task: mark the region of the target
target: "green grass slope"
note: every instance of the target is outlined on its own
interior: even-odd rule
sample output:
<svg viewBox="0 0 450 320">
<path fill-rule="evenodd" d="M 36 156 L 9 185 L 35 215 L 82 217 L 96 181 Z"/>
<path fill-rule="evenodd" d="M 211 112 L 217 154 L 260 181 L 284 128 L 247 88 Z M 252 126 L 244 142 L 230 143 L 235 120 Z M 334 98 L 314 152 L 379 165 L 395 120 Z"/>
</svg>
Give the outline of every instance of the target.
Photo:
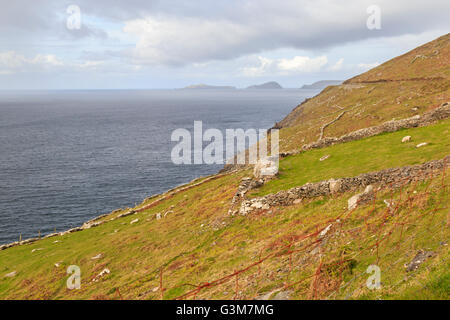
<svg viewBox="0 0 450 320">
<path fill-rule="evenodd" d="M 298 150 L 303 145 L 317 140 L 320 135 L 320 128 L 338 117 L 342 112 L 346 112 L 340 119 L 325 129 L 324 137 L 337 137 L 359 129 L 380 124 L 391 119 L 400 119 L 423 113 L 445 102 L 450 100 L 450 33 L 407 53 L 391 60 L 361 75 L 346 81 L 341 85 L 328 87 L 319 94 L 298 106 L 277 125 L 280 129 L 280 151 L 287 151 Z"/>
<path fill-rule="evenodd" d="M 0 251 L 0 299 L 161 299 L 160 282 L 164 299 L 176 298 L 206 283 L 213 283 L 184 298 L 233 298 L 248 299 L 265 295 L 276 296 L 278 291 L 288 294 L 290 298 L 447 298 L 448 292 L 447 249 L 442 244 L 448 237 L 448 228 L 443 228 L 448 214 L 448 177 L 444 176 L 416 185 L 404 186 L 411 190 L 391 194 L 390 190 L 381 190 L 379 201 L 350 213 L 344 209 L 351 194 L 345 194 L 335 198 L 318 198 L 295 206 L 278 208 L 261 214 L 231 217 L 227 215 L 230 202 L 242 177 L 249 175 L 250 171 L 241 171 L 227 175 L 174 195 L 137 214 L 111 221 L 94 228 Z M 368 171 L 393 165 L 408 164 L 442 157 L 448 149 L 448 120 L 432 126 L 401 131 L 313 151 L 285 159 L 280 163 L 284 171 L 280 179 L 286 182 L 279 184 L 275 179 L 259 192 L 275 191 L 301 181 Z M 388 234 L 390 239 L 379 248 L 378 256 L 380 268 L 390 268 L 383 278 L 384 290 L 373 292 L 364 287 L 367 266 L 377 260 L 373 244 Z M 342 221 L 343 233 L 314 252 L 318 232 L 335 219 Z M 420 248 L 432 250 L 435 255 L 415 272 L 410 280 L 402 282 L 407 275 L 403 264 L 408 262 Z M 82 287 L 78 290 L 66 289 L 67 274 L 66 270 L 69 265 L 78 265 L 81 269 Z M 387 213 L 382 199 L 405 199 L 405 194 L 415 195 L 409 202 L 402 204 L 396 213 Z M 356 156 L 361 150 L 374 150 L 368 159 L 346 163 L 343 158 Z M 316 170 L 311 169 L 323 153 L 333 155 Z M 309 161 L 311 167 L 308 171 L 288 169 Z M 105 267 L 112 271 L 97 281 L 92 281 Z M 401 137 L 407 133 L 413 137 L 414 142 L 401 144 Z M 424 140 L 431 144 L 419 149 L 414 148 L 415 143 Z M 346 287 L 342 287 L 358 274 L 363 274 Z M 325 268 L 320 277 L 315 276 L 319 267 Z M 14 271 L 18 273 L 9 279 L 3 276 Z M 162 213 L 163 219 L 156 219 L 156 213 Z M 103 255 L 98 259 L 91 259 L 99 254 Z M 149 199 L 141 207 L 155 199 Z"/>
</svg>

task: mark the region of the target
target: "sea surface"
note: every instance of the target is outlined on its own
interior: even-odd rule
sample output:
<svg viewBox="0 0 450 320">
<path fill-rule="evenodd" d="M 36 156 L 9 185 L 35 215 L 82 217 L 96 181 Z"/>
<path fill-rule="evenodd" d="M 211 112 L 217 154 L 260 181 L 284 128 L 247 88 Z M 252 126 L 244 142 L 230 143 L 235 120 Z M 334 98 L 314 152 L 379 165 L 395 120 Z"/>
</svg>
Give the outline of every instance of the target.
<svg viewBox="0 0 450 320">
<path fill-rule="evenodd" d="M 171 160 L 171 151 L 177 142 L 171 142 L 171 133 L 179 127 L 192 131 L 195 119 L 203 121 L 203 131 L 209 128 L 226 129 L 270 128 L 306 98 L 319 93 L 313 90 L 288 89 L 278 90 L 210 90 L 103 90 L 81 91 L 0 91 L 0 244 L 17 241 L 21 233 L 24 239 L 37 236 L 39 231 L 43 235 L 77 226 L 90 219 L 116 209 L 134 206 L 148 196 L 162 192 L 200 176 L 216 173 L 223 165 L 174 165 Z"/>
</svg>

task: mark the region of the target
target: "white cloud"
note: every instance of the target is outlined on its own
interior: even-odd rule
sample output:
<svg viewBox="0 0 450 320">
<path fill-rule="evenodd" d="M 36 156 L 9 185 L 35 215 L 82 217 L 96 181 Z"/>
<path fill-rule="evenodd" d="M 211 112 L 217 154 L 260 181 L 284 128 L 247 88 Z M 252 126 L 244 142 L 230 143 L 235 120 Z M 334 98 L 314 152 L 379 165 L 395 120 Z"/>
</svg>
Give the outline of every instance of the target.
<svg viewBox="0 0 450 320">
<path fill-rule="evenodd" d="M 293 48 L 305 50 L 337 46 L 344 43 L 354 42 L 371 38 L 391 37 L 430 30 L 443 29 L 448 25 L 444 8 L 450 9 L 449 1 L 438 0 L 432 5 L 419 1 L 413 4 L 403 1 L 379 0 L 378 4 L 382 10 L 382 29 L 374 32 L 367 29 L 366 22 L 368 15 L 366 10 L 369 5 L 373 4 L 371 0 L 348 0 L 345 5 L 326 0 L 312 1 L 286 0 L 282 2 L 276 1 L 262 0 L 257 2 L 252 1 L 232 2 L 220 5 L 221 11 L 211 7 L 206 3 L 187 6 L 192 10 L 186 13 L 176 9 L 170 10 L 161 9 L 154 12 L 149 11 L 139 17 L 125 21 L 123 32 L 137 41 L 131 55 L 136 63 L 156 65 L 162 64 L 181 65 L 217 60 L 228 60 L 251 54 L 258 54 L 272 50 L 287 48 Z M 406 16 L 417 19 L 405 19 Z M 293 62 L 302 65 L 302 61 Z M 436 10 L 440 5 L 443 10 Z"/>
<path fill-rule="evenodd" d="M 61 70 L 61 69 L 66 70 L 78 71 L 89 70 L 96 70 L 100 67 L 106 66 L 106 62 L 97 60 L 93 61 L 91 60 L 87 60 L 83 62 L 65 62 L 53 54 L 38 54 L 30 58 L 14 51 L 8 51 L 4 52 L 0 52 L 0 74 L 4 75 L 9 74 L 28 72 L 43 72 L 47 71 L 49 72 Z"/>
<path fill-rule="evenodd" d="M 376 67 L 380 65 L 380 63 L 378 62 L 375 62 L 371 63 L 361 63 L 357 64 L 357 68 L 362 71 L 366 71 Z"/>
<path fill-rule="evenodd" d="M 340 71 L 343 67 L 343 65 L 344 59 L 342 58 L 338 60 L 334 65 L 330 66 L 328 70 L 331 71 Z"/>
<path fill-rule="evenodd" d="M 306 56 L 296 56 L 291 59 L 280 59 L 277 64 L 279 70 L 284 71 L 289 73 L 293 72 L 300 73 L 304 73 L 315 72 L 320 71 L 322 67 L 328 63 L 328 60 L 326 56 L 320 56 L 316 58 L 310 58 Z"/>
<path fill-rule="evenodd" d="M 266 74 L 272 69 L 273 63 L 274 62 L 272 59 L 266 58 L 259 56 L 258 58 L 259 62 L 259 66 L 245 67 L 241 70 L 245 76 L 252 77 L 264 76 Z"/>
<path fill-rule="evenodd" d="M 9 74 L 18 72 L 29 71 L 34 71 L 43 70 L 55 67 L 59 67 L 64 65 L 64 63 L 54 55 L 48 55 L 38 54 L 32 58 L 28 58 L 23 55 L 18 53 L 14 51 L 7 51 L 5 52 L 0 52 L 0 72 L 3 74 Z"/>
<path fill-rule="evenodd" d="M 302 74 L 315 72 L 319 72 L 328 62 L 327 56 L 320 56 L 315 58 L 311 58 L 307 56 L 298 56 L 288 59 L 287 58 L 271 59 L 260 56 L 258 58 L 259 65 L 255 66 L 250 66 L 242 68 L 242 72 L 244 76 L 252 77 L 256 77 L 270 75 L 285 75 Z"/>
</svg>

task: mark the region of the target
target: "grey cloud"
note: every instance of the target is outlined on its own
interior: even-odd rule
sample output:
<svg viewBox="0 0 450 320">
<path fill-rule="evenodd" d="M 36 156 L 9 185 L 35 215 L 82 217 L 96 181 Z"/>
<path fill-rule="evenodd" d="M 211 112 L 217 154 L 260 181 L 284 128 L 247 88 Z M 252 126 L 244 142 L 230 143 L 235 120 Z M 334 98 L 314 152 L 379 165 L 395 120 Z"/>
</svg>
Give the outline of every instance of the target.
<svg viewBox="0 0 450 320">
<path fill-rule="evenodd" d="M 349 0 L 345 1 L 317 0 L 244 0 L 202 0 L 198 1 L 164 0 L 130 0 L 126 1 L 112 0 L 42 0 L 32 1 L 22 0 L 10 1 L 2 0 L 2 9 L 0 13 L 0 35 L 6 44 L 10 40 L 21 36 L 38 39 L 49 37 L 72 40 L 89 38 L 104 39 L 108 36 L 101 25 L 87 25 L 75 32 L 64 29 L 65 10 L 69 4 L 76 4 L 80 6 L 82 13 L 96 18 L 125 26 L 127 34 L 137 37 L 138 41 L 131 55 L 134 62 L 138 64 L 158 64 L 181 65 L 216 60 L 232 59 L 248 54 L 283 48 L 295 48 L 308 50 L 321 49 L 370 38 L 389 37 L 438 29 L 446 31 L 450 30 L 450 23 L 447 16 L 450 9 L 450 2 L 446 0 L 421 1 L 417 0 L 405 1 L 380 0 L 376 2 L 382 9 L 382 30 L 367 30 L 366 25 L 367 14 L 366 9 L 374 0 Z M 128 57 L 131 53 L 125 49 L 123 56 Z"/>
</svg>

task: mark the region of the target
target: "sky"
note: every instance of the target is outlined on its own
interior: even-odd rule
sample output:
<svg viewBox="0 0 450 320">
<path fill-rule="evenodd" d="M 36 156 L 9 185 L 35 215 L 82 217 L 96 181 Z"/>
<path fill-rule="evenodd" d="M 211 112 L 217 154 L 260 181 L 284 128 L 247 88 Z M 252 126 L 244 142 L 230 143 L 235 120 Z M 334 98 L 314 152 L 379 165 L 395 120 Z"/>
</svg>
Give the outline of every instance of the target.
<svg viewBox="0 0 450 320">
<path fill-rule="evenodd" d="M 228 85 L 243 87 L 268 81 L 278 81 L 283 87 L 296 88 L 322 79 L 343 80 L 368 70 L 385 61 L 450 32 L 450 0 L 378 0 L 213 0 L 163 0 L 95 0 L 0 0 L 0 90 L 31 89 L 144 89 L 177 88 L 193 84 Z"/>
</svg>

